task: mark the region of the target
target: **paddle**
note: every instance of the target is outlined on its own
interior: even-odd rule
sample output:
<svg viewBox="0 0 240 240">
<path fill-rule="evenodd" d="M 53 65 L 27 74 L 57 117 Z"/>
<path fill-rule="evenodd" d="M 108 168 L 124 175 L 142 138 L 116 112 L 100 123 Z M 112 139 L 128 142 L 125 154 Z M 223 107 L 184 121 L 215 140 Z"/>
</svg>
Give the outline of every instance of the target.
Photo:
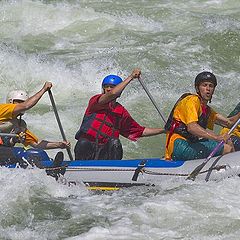
<svg viewBox="0 0 240 240">
<path fill-rule="evenodd" d="M 58 114 L 56 106 L 51 90 L 49 89 L 48 91 L 50 99 L 55 115 L 57 121 L 62 137 L 64 141 L 67 141 L 66 138 L 61 122 Z M 67 150 L 70 160 L 73 160 L 73 157 L 69 148 L 65 149 Z"/>
<path fill-rule="evenodd" d="M 138 78 L 139 81 L 145 91 L 153 104 L 156 109 L 161 117 L 164 123 L 166 124 L 166 121 L 163 116 L 156 103 L 152 96 L 148 90 L 146 86 L 140 78 Z"/>
<path fill-rule="evenodd" d="M 207 174 L 205 178 L 205 180 L 207 183 L 209 179 L 212 172 L 215 168 L 215 166 L 218 162 L 223 156 L 224 155 L 221 155 L 217 157 L 212 164 L 209 169 Z"/>
<path fill-rule="evenodd" d="M 194 181 L 196 177 L 207 163 L 215 154 L 219 149 L 219 148 L 223 146 L 224 142 L 223 139 L 222 141 L 218 143 L 218 144 L 209 155 L 203 162 L 203 163 L 198 166 L 191 172 L 187 178 L 188 180 L 192 180 Z M 240 117 L 237 121 L 232 127 L 229 131 L 228 134 L 231 134 L 236 127 L 237 127 L 240 122 Z"/>
<path fill-rule="evenodd" d="M 9 133 L 1 133 L 0 131 L 0 136 L 5 137 L 5 136 L 8 137 L 17 137 L 18 135 L 19 134 Z"/>
</svg>

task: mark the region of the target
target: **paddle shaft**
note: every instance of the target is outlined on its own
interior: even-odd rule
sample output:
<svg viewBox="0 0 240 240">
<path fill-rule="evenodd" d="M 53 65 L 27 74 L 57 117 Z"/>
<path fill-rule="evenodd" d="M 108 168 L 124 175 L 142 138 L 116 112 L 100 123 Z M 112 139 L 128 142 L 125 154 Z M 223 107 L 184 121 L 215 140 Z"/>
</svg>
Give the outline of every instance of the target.
<svg viewBox="0 0 240 240">
<path fill-rule="evenodd" d="M 210 154 L 204 162 L 208 162 L 215 154 L 218 150 L 224 143 L 223 139 L 220 143 L 219 141 L 219 143 Z M 237 121 L 232 127 L 229 131 L 228 134 L 230 135 L 238 125 L 240 122 L 240 117 Z"/>
<path fill-rule="evenodd" d="M 139 81 L 146 93 L 156 109 L 161 117 L 164 123 L 166 124 L 166 121 L 161 112 L 152 96 L 148 90 L 146 86 L 140 78 L 138 78 Z"/>
<path fill-rule="evenodd" d="M 51 90 L 49 89 L 48 91 L 50 99 L 54 112 L 56 118 L 61 134 L 64 141 L 67 141 L 66 138 L 61 122 L 58 114 L 56 106 Z M 66 148 L 67 151 L 69 156 L 70 160 L 73 160 L 73 157 L 71 152 L 69 148 Z"/>
<path fill-rule="evenodd" d="M 5 137 L 5 136 L 10 137 L 14 137 L 18 136 L 18 134 L 10 133 L 1 133 L 0 131 L 0 136 Z"/>
<path fill-rule="evenodd" d="M 203 163 L 198 166 L 191 172 L 187 178 L 188 179 L 195 180 L 196 177 L 207 163 L 216 153 L 219 149 L 219 148 L 223 146 L 224 142 L 223 139 L 222 141 L 218 143 L 218 144 L 209 155 L 203 162 Z M 228 134 L 231 134 L 234 130 L 240 123 L 240 118 L 239 118 L 229 131 Z"/>
</svg>

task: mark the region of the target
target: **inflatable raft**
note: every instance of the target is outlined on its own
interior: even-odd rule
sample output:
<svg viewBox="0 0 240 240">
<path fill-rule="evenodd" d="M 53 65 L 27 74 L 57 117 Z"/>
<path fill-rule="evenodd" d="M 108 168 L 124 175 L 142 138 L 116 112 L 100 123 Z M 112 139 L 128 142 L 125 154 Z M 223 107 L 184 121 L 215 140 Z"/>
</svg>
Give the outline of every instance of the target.
<svg viewBox="0 0 240 240">
<path fill-rule="evenodd" d="M 144 185 L 158 185 L 165 181 L 170 181 L 177 178 L 186 179 L 192 171 L 204 161 L 204 159 L 185 161 L 177 160 L 179 161 L 167 161 L 163 159 L 155 158 L 145 158 L 143 159 L 119 160 L 91 160 L 64 162 L 67 166 L 64 178 L 69 185 L 82 182 L 91 189 L 103 189 L 107 190 L 118 189 L 122 187 L 126 187 Z M 207 181 L 212 180 L 220 180 L 228 177 L 240 175 L 240 152 L 236 152 L 221 157 L 213 158 L 207 163 L 197 176 L 195 180 L 203 180 Z"/>
<path fill-rule="evenodd" d="M 123 187 L 146 185 L 151 186 L 160 184 L 164 181 L 171 181 L 178 178 L 185 180 L 194 169 L 202 163 L 203 163 L 204 159 L 185 161 L 180 160 L 174 161 L 168 161 L 158 158 L 145 158 L 122 160 L 90 160 L 60 161 L 60 166 L 54 164 L 52 159 L 50 159 L 45 151 L 35 149 L 25 150 L 21 148 L 14 148 L 15 154 L 29 163 L 30 167 L 40 166 L 48 171 L 56 171 L 58 181 L 59 181 L 70 186 L 72 185 L 85 184 L 90 189 L 114 190 Z M 195 180 L 203 180 L 207 181 L 212 180 L 221 180 L 221 179 L 240 175 L 240 152 L 235 152 L 226 155 L 210 159 L 197 175 Z M 14 165 L 10 165 L 7 167 L 19 167 L 17 163 Z"/>
</svg>

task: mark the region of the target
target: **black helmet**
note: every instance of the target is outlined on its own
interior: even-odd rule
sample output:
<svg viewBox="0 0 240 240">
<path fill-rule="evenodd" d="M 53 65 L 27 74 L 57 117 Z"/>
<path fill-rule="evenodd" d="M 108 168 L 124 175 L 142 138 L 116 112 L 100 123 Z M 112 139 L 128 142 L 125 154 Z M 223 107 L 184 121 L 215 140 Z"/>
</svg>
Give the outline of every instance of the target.
<svg viewBox="0 0 240 240">
<path fill-rule="evenodd" d="M 197 89 L 200 84 L 201 83 L 205 81 L 208 81 L 213 83 L 214 87 L 218 86 L 217 85 L 217 80 L 214 74 L 210 72 L 206 71 L 204 71 L 200 73 L 196 76 L 195 81 L 195 86 Z"/>
</svg>

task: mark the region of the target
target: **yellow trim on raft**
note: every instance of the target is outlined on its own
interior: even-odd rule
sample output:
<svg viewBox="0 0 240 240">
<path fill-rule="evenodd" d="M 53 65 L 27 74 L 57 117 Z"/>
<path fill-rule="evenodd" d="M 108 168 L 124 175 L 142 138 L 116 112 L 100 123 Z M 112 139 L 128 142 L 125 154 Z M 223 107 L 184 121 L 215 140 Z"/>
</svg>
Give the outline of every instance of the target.
<svg viewBox="0 0 240 240">
<path fill-rule="evenodd" d="M 88 185 L 87 189 L 91 190 L 95 190 L 108 191 L 113 191 L 121 189 L 118 187 L 107 187 L 93 186 L 89 187 Z"/>
</svg>

